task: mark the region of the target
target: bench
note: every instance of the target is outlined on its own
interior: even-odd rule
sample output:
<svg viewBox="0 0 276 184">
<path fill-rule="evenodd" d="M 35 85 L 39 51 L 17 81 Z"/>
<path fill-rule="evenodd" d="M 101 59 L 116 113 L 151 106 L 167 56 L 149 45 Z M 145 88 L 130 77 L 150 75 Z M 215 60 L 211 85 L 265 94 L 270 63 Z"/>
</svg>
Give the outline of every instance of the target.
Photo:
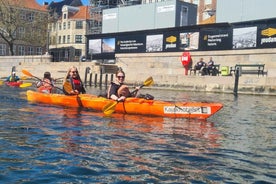
<svg viewBox="0 0 276 184">
<path fill-rule="evenodd" d="M 214 67 L 210 70 L 209 71 L 210 74 L 208 75 L 215 76 L 220 74 L 220 64 L 214 64 Z M 205 75 L 201 72 L 205 69 L 206 70 L 207 68 L 206 67 L 200 70 L 196 70 L 195 68 L 190 68 L 190 75 L 192 75 L 192 72 L 195 76 L 196 74 L 201 75 Z"/>
<path fill-rule="evenodd" d="M 236 64 L 235 67 L 230 67 L 230 74 L 234 74 L 237 70 L 238 69 L 239 69 L 240 75 L 245 74 L 251 74 L 255 75 L 254 74 L 259 76 L 260 75 L 267 75 L 267 72 L 264 71 L 265 64 Z"/>
</svg>

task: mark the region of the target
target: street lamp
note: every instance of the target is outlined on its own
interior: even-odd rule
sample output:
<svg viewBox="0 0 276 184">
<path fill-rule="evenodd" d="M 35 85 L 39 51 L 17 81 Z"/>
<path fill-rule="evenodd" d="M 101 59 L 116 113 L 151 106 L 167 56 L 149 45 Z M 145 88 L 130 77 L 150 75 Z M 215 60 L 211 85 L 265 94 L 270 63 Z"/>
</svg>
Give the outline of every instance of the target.
<svg viewBox="0 0 276 184">
<path fill-rule="evenodd" d="M 50 42 L 49 44 L 50 34 L 50 29 L 47 29 L 47 40 L 46 51 L 46 55 L 50 54 L 49 53 L 49 46 Z"/>
</svg>

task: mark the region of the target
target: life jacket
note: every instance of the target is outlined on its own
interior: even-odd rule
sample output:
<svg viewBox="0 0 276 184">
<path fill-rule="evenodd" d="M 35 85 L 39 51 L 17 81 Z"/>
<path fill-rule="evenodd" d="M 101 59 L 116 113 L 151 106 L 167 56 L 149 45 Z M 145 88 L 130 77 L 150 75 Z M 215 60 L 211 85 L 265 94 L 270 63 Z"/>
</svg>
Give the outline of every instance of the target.
<svg viewBox="0 0 276 184">
<path fill-rule="evenodd" d="M 116 96 L 118 97 L 122 96 L 129 97 L 131 96 L 131 94 L 127 85 L 121 84 L 117 81 L 113 82 L 112 81 L 110 86 L 109 84 L 109 87 L 107 91 L 107 98 L 110 98 L 111 96 L 110 92 L 112 84 L 113 85 L 115 85 L 120 86 L 117 91 L 117 92 Z"/>
<path fill-rule="evenodd" d="M 53 85 L 50 85 L 53 83 L 48 79 L 43 79 L 43 81 L 41 81 L 41 85 L 42 86 L 38 87 L 38 91 L 44 93 L 51 93 L 52 91 Z"/>
</svg>

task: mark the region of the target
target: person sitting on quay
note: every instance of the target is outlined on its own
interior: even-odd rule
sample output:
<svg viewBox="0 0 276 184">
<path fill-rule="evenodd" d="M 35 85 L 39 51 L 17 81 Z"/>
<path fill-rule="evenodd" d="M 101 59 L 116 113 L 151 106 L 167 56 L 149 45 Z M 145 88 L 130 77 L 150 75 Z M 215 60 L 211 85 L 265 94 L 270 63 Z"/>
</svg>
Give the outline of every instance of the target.
<svg viewBox="0 0 276 184">
<path fill-rule="evenodd" d="M 194 67 L 196 73 L 196 71 L 201 71 L 202 76 L 203 75 L 207 75 L 208 71 L 207 73 L 206 67 L 206 63 L 205 63 L 203 58 L 199 58 L 201 59 L 196 63 Z"/>
<path fill-rule="evenodd" d="M 37 86 L 39 92 L 46 93 L 52 93 L 54 92 L 53 87 L 54 89 L 54 81 L 52 77 L 51 79 L 51 74 L 50 72 L 46 72 L 45 71 L 43 80 L 39 81 L 36 85 L 36 88 Z"/>
<path fill-rule="evenodd" d="M 212 76 L 217 75 L 218 71 L 217 68 L 215 68 L 214 62 L 211 56 L 210 59 L 207 64 L 207 67 L 208 71 L 207 69 L 208 75 L 214 75 Z"/>
</svg>

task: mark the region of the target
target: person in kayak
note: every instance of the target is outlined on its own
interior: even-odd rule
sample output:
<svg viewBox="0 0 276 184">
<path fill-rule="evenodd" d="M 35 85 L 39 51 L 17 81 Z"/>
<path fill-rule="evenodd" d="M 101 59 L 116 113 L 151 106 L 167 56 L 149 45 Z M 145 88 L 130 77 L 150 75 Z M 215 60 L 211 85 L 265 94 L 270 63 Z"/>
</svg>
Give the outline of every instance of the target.
<svg viewBox="0 0 276 184">
<path fill-rule="evenodd" d="M 21 79 L 16 75 L 16 73 L 17 72 L 13 71 L 10 76 L 9 75 L 6 79 L 7 82 L 17 82 Z"/>
<path fill-rule="evenodd" d="M 125 76 L 125 75 L 124 71 L 120 68 L 116 73 L 116 77 L 115 81 L 112 81 L 110 86 L 109 87 L 107 94 L 107 98 L 112 99 L 119 102 L 122 101 L 126 101 L 124 100 L 128 97 L 132 97 L 136 96 L 136 93 L 132 94 L 133 93 L 130 93 L 128 86 L 124 84 Z M 135 88 L 138 89 L 140 88 L 138 87 Z M 135 90 L 137 91 L 139 90 Z"/>
<path fill-rule="evenodd" d="M 65 78 L 63 82 L 63 90 L 64 94 L 68 95 L 72 95 L 85 94 L 86 92 L 85 88 L 84 88 L 83 84 L 79 75 L 79 73 L 76 67 L 75 66 L 71 66 L 73 67 L 70 67 Z"/>
<path fill-rule="evenodd" d="M 51 93 L 53 92 L 54 82 L 53 78 L 51 78 L 51 74 L 50 72 L 46 72 L 45 71 L 43 80 L 39 81 L 36 85 L 38 89 L 39 92 L 46 93 Z"/>
</svg>

